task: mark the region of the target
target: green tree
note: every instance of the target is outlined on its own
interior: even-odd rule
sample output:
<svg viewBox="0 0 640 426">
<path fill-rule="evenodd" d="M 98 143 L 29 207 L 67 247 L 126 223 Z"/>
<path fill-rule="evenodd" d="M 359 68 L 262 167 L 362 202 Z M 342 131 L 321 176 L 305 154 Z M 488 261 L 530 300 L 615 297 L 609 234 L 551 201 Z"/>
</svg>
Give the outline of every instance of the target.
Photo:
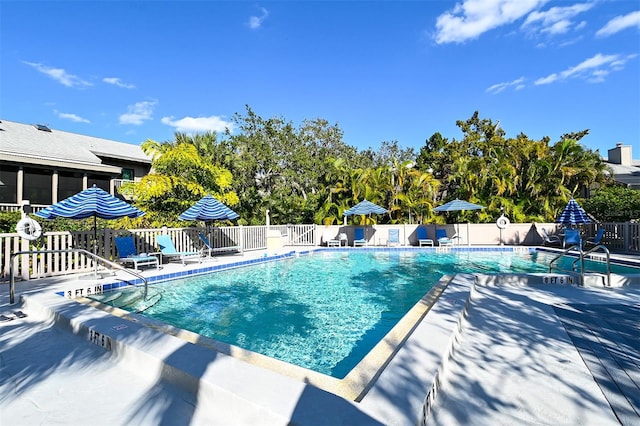
<svg viewBox="0 0 640 426">
<path fill-rule="evenodd" d="M 581 205 L 584 209 L 598 220 L 605 222 L 624 222 L 632 220 L 640 220 L 640 191 L 618 186 L 604 186 L 594 191 L 590 198 L 581 200 Z"/>
<path fill-rule="evenodd" d="M 151 226 L 173 225 L 178 226 L 185 224 L 178 221 L 177 216 L 205 195 L 210 194 L 232 208 L 239 203 L 238 195 L 231 190 L 232 176 L 229 170 L 212 163 L 212 150 L 215 145 L 215 134 L 210 134 L 193 137 L 177 133 L 174 141 L 161 143 L 151 140 L 144 141 L 141 148 L 152 157 L 152 172 L 142 178 L 139 182 L 123 185 L 119 191 L 133 200 L 135 205 L 148 213 L 140 219 Z"/>
<path fill-rule="evenodd" d="M 480 221 L 493 221 L 500 213 L 501 207 L 515 221 L 533 220 L 538 221 L 553 220 L 571 196 L 576 196 L 587 191 L 591 186 L 605 181 L 605 166 L 599 155 L 581 146 L 578 142 L 589 130 L 564 134 L 558 142 L 551 146 L 547 137 L 535 142 L 522 133 L 513 138 L 508 139 L 498 123 L 480 117 L 477 111 L 467 120 L 460 120 L 456 123 L 463 133 L 463 139 L 449 141 L 436 134 L 427 140 L 416 161 L 418 168 L 424 171 L 431 171 L 442 183 L 437 198 L 444 202 L 459 197 L 488 207 L 477 215 Z M 466 213 L 459 216 L 464 220 L 476 213 Z"/>
</svg>

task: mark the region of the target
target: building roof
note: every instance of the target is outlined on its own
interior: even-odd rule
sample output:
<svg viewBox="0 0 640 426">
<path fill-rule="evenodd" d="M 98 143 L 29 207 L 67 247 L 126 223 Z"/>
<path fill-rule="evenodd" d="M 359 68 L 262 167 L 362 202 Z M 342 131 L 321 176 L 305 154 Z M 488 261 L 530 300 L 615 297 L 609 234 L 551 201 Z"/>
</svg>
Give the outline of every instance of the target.
<svg viewBox="0 0 640 426">
<path fill-rule="evenodd" d="M 632 166 L 628 166 L 606 162 L 613 172 L 613 178 L 615 181 L 633 189 L 640 189 L 640 162 L 634 161 Z"/>
<path fill-rule="evenodd" d="M 0 120 L 0 150 L 3 160 L 19 163 L 76 169 L 82 169 L 115 173 L 120 173 L 120 168 L 104 163 L 102 158 L 108 158 L 151 165 L 151 158 L 144 153 L 139 145 L 135 145 L 57 130 L 38 125 L 25 124 L 4 120 Z"/>
</svg>

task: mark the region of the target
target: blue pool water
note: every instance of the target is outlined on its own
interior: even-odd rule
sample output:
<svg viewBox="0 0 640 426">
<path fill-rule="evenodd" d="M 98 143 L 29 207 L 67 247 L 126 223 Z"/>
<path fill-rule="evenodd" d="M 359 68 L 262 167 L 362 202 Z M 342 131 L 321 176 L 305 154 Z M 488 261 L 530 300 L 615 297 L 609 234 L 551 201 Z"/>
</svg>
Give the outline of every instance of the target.
<svg viewBox="0 0 640 426">
<path fill-rule="evenodd" d="M 547 272 L 550 256 L 541 253 L 481 252 L 460 252 L 444 253 L 409 251 L 321 251 L 312 255 L 292 258 L 155 284 L 153 288 L 161 291 L 163 296 L 159 302 L 144 311 L 144 315 L 195 333 L 342 379 L 444 275 L 462 272 L 503 273 Z M 142 307 L 133 305 L 126 309 L 136 311 Z"/>
</svg>

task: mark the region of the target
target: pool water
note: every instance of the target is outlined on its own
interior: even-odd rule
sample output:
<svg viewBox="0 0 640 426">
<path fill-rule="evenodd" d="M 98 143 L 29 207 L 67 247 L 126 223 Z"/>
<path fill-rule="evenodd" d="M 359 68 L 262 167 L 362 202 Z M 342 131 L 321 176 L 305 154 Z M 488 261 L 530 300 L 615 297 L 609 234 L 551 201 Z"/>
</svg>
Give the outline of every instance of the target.
<svg viewBox="0 0 640 426">
<path fill-rule="evenodd" d="M 143 315 L 195 333 L 338 378 L 343 378 L 443 276 L 462 272 L 505 273 L 547 272 L 550 257 L 538 254 L 503 252 L 457 252 L 445 253 L 406 251 L 321 251 L 308 256 L 291 258 L 156 284 L 152 287 L 162 292 L 161 301 L 143 311 Z M 125 309 L 136 311 L 143 308 L 133 304 Z"/>
</svg>

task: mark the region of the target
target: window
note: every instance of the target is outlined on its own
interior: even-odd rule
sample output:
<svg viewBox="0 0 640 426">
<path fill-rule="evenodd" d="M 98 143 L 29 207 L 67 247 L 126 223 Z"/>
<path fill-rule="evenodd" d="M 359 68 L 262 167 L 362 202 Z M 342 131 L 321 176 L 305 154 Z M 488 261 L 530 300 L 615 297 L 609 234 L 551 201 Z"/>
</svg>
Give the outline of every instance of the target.
<svg viewBox="0 0 640 426">
<path fill-rule="evenodd" d="M 83 187 L 83 175 L 80 173 L 60 172 L 58 176 L 58 190 L 57 188 L 58 201 L 61 201 L 82 191 Z"/>
<path fill-rule="evenodd" d="M 18 168 L 14 167 L 4 166 L 4 164 L 0 170 L 0 203 L 10 203 L 14 204 L 17 203 L 17 178 Z"/>
<path fill-rule="evenodd" d="M 24 177 L 23 200 L 29 200 L 31 204 L 41 204 L 50 205 L 52 201 L 52 170 L 34 169 L 24 169 Z"/>
<path fill-rule="evenodd" d="M 133 181 L 134 179 L 134 170 L 129 168 L 123 168 L 122 171 L 121 179 Z"/>
<path fill-rule="evenodd" d="M 98 187 L 102 189 L 107 192 L 110 192 L 110 178 L 106 176 L 94 175 L 89 175 L 88 178 L 88 184 L 87 188 L 91 188 L 94 184 Z"/>
</svg>

